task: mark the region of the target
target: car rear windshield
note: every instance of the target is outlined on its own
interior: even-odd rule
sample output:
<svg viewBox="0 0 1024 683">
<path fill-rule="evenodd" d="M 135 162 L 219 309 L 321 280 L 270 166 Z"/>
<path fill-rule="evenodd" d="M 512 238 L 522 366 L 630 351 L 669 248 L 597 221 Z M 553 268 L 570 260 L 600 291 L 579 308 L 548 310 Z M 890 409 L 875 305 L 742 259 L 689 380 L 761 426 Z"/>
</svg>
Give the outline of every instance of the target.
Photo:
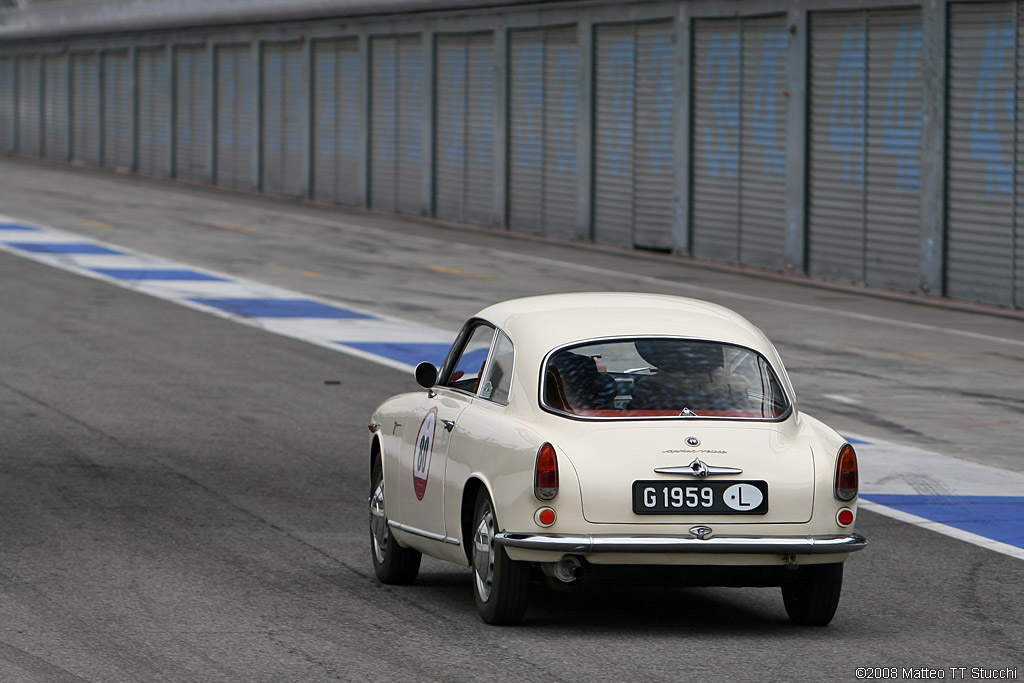
<svg viewBox="0 0 1024 683">
<path fill-rule="evenodd" d="M 777 420 L 787 415 L 791 405 L 775 373 L 763 357 L 748 348 L 718 342 L 671 338 L 646 338 L 593 342 L 560 349 L 550 355 L 545 364 L 542 386 L 542 402 L 548 409 L 571 416 L 601 419 L 689 418 Z"/>
</svg>

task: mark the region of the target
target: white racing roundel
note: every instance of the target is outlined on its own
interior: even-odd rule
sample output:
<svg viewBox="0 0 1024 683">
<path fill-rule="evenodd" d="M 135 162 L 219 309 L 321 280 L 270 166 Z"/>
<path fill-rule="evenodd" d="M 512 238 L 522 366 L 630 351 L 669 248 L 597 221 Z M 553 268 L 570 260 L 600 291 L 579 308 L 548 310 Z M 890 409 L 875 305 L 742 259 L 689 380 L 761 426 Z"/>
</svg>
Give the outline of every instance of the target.
<svg viewBox="0 0 1024 683">
<path fill-rule="evenodd" d="M 415 493 L 418 500 L 423 500 L 427 483 L 434 440 L 434 436 L 437 417 L 437 407 L 430 410 L 422 421 L 414 446 L 413 476 Z"/>
</svg>

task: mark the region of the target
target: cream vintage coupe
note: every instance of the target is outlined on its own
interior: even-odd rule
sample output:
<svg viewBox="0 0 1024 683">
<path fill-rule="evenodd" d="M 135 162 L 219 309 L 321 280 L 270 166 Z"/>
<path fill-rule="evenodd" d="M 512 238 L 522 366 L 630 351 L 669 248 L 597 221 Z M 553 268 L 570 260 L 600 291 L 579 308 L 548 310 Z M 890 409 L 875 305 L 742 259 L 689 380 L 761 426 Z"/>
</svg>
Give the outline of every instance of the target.
<svg viewBox="0 0 1024 683">
<path fill-rule="evenodd" d="M 396 585 L 416 580 L 422 553 L 471 568 L 476 604 L 484 622 L 514 624 L 524 617 L 532 580 L 543 579 L 568 587 L 609 566 L 667 565 L 680 585 L 779 586 L 789 618 L 800 624 L 828 624 L 840 599 L 844 560 L 867 543 L 854 529 L 858 478 L 856 452 L 838 433 L 798 409 L 792 384 L 774 347 L 758 329 L 733 311 L 707 302 L 661 295 L 618 293 L 581 293 L 524 298 L 490 306 L 464 324 L 441 369 L 425 362 L 415 369 L 422 390 L 389 398 L 372 415 L 369 455 L 371 559 L 379 580 Z"/>
</svg>

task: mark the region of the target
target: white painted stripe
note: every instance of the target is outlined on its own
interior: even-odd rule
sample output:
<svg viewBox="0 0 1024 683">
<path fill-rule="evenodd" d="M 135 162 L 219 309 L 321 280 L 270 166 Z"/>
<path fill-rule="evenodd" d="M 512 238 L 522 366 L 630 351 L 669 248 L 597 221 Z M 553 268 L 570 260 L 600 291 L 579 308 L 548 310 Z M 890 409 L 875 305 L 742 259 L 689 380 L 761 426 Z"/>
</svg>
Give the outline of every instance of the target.
<svg viewBox="0 0 1024 683">
<path fill-rule="evenodd" d="M 858 504 L 859 508 L 879 514 L 938 533 L 1018 559 L 1024 560 L 1024 549 L 997 541 L 953 527 L 910 514 L 890 507 L 864 500 L 860 500 Z"/>
<path fill-rule="evenodd" d="M 861 402 L 859 400 L 852 398 L 848 396 L 835 394 L 823 394 L 823 397 L 832 401 L 840 403 L 847 405 L 857 405 Z"/>
</svg>

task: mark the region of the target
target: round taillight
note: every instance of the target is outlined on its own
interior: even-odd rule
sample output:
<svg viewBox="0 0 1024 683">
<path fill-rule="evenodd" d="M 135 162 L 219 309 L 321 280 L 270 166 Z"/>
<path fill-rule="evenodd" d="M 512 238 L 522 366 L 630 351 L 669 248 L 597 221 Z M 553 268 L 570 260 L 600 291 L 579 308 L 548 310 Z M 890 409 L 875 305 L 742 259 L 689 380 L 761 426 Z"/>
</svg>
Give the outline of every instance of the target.
<svg viewBox="0 0 1024 683">
<path fill-rule="evenodd" d="M 545 507 L 537 510 L 535 514 L 535 520 L 538 525 L 544 527 L 549 527 L 554 524 L 556 518 L 555 511 L 549 507 Z"/>
<path fill-rule="evenodd" d="M 540 448 L 537 455 L 535 469 L 535 497 L 540 500 L 547 501 L 554 499 L 558 492 L 558 466 L 556 452 L 551 444 L 545 443 Z"/>
<path fill-rule="evenodd" d="M 837 521 L 840 526 L 846 527 L 850 526 L 854 522 L 855 516 L 852 510 L 848 508 L 841 508 L 837 514 Z"/>
<path fill-rule="evenodd" d="M 836 468 L 834 490 L 835 496 L 838 500 L 845 501 L 853 500 L 858 495 L 858 467 L 856 454 L 851 444 L 844 444 L 838 454 Z"/>
</svg>

